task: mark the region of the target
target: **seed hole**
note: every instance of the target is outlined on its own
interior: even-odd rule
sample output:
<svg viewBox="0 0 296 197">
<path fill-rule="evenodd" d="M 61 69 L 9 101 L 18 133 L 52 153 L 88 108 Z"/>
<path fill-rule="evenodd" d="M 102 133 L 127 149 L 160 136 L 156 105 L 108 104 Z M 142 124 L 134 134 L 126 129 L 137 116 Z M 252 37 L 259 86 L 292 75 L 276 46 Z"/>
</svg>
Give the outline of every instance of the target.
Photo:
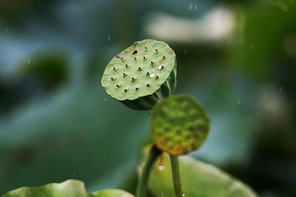
<svg viewBox="0 0 296 197">
<path fill-rule="evenodd" d="M 150 84 L 148 83 L 145 85 L 148 87 L 150 87 Z"/>
<path fill-rule="evenodd" d="M 162 65 L 157 68 L 160 70 L 164 69 L 164 65 L 163 67 Z"/>
<path fill-rule="evenodd" d="M 131 54 L 133 55 L 137 54 L 138 51 L 137 50 L 133 50 L 135 51 Z"/>
</svg>

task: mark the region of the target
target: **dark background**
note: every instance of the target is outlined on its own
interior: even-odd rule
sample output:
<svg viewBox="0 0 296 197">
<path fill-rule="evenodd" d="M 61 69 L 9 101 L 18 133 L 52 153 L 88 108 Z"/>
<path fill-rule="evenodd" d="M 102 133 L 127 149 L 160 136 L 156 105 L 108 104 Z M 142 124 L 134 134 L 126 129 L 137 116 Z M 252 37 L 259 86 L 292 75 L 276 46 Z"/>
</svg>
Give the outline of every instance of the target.
<svg viewBox="0 0 296 197">
<path fill-rule="evenodd" d="M 109 97 L 101 86 L 100 81 L 105 67 L 112 57 L 136 41 L 148 38 L 166 41 L 176 51 L 178 66 L 178 85 L 175 93 L 184 93 L 192 95 L 204 105 L 210 116 L 212 123 L 211 131 L 206 142 L 201 149 L 191 155 L 201 160 L 214 164 L 250 185 L 262 197 L 296 197 L 296 4 L 294 0 L 256 0 L 250 1 L 180 0 L 86 0 L 82 1 L 74 0 L 0 0 L 0 194 L 21 186 L 37 186 L 52 182 L 60 182 L 71 178 L 83 180 L 90 191 L 106 188 L 122 188 L 133 192 L 136 178 L 135 171 L 141 157 L 142 148 L 151 141 L 149 133 L 149 111 L 134 111 Z"/>
</svg>

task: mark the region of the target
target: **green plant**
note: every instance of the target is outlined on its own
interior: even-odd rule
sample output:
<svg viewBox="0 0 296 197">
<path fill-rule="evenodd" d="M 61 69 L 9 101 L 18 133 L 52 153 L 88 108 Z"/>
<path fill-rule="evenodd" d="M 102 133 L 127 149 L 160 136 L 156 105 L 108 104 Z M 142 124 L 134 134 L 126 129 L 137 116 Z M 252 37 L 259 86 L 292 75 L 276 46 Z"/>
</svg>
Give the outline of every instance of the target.
<svg viewBox="0 0 296 197">
<path fill-rule="evenodd" d="M 182 197 L 186 195 L 191 197 L 206 196 L 204 197 L 216 196 L 234 197 L 238 196 L 249 197 L 257 196 L 250 189 L 214 167 L 204 163 L 192 160 L 192 158 L 181 156 L 196 150 L 203 144 L 207 137 L 210 126 L 210 121 L 206 112 L 201 105 L 192 97 L 185 95 L 170 95 L 176 86 L 176 56 L 174 52 L 166 43 L 149 39 L 137 42 L 113 58 L 109 63 L 106 68 L 102 78 L 102 85 L 110 96 L 118 100 L 130 108 L 138 110 L 145 110 L 152 109 L 150 122 L 151 134 L 154 142 L 145 156 L 144 162 L 139 177 L 136 193 L 136 197 L 146 197 L 148 189 L 155 197 Z M 70 180 L 63 183 L 57 184 L 49 184 L 41 187 L 33 188 L 24 187 L 7 193 L 1 197 L 40 197 L 44 196 L 53 197 L 88 197 L 133 197 L 129 193 L 119 190 L 101 190 L 95 193 L 87 194 L 81 181 Z M 158 168 L 156 162 L 162 153 L 164 158 L 162 168 Z M 174 187 L 174 193 L 171 189 L 172 183 Z"/>
<path fill-rule="evenodd" d="M 151 117 L 151 134 L 157 146 L 162 150 L 170 154 L 173 177 L 176 196 L 179 197 L 183 196 L 182 187 L 179 169 L 178 155 L 183 155 L 196 150 L 202 145 L 206 138 L 210 127 L 210 121 L 205 111 L 200 104 L 195 101 L 192 97 L 186 96 L 172 96 L 158 102 L 153 109 Z"/>
<path fill-rule="evenodd" d="M 18 189 L 12 191 L 2 196 L 3 197 L 130 197 L 134 196 L 124 191 L 120 190 L 112 189 L 114 190 L 102 190 L 88 194 L 85 189 L 84 184 L 83 182 L 76 180 L 67 180 L 67 181 L 57 184 L 59 183 L 53 183 L 49 184 L 39 187 L 34 187 L 30 188 L 26 187 L 22 187 Z"/>
</svg>

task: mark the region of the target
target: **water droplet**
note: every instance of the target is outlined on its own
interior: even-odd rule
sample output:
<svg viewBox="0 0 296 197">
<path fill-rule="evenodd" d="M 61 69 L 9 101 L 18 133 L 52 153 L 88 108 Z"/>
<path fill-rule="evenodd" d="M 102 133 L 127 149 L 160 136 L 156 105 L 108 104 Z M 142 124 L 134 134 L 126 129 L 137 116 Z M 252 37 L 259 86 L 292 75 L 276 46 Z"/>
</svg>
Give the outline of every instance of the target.
<svg viewBox="0 0 296 197">
<path fill-rule="evenodd" d="M 4 30 L 7 32 L 8 32 L 10 28 L 8 27 Z"/>
<path fill-rule="evenodd" d="M 150 73 L 150 77 L 152 77 L 152 79 L 155 75 L 155 73 Z"/>
<path fill-rule="evenodd" d="M 107 98 L 103 99 L 106 101 L 107 101 Z"/>
<path fill-rule="evenodd" d="M 182 195 L 183 196 L 185 196 L 184 192 Z"/>
<path fill-rule="evenodd" d="M 158 69 L 160 70 L 164 68 L 163 66 L 159 66 Z"/>
<path fill-rule="evenodd" d="M 158 168 L 160 171 L 164 170 L 164 166 L 163 165 L 159 165 Z"/>
<path fill-rule="evenodd" d="M 186 48 L 184 51 L 184 54 L 187 54 L 188 52 L 188 50 Z"/>
<path fill-rule="evenodd" d="M 280 86 L 279 90 L 282 91 L 282 87 Z"/>
<path fill-rule="evenodd" d="M 108 39 L 109 42 L 111 38 L 111 37 L 109 34 Z"/>
<path fill-rule="evenodd" d="M 241 102 L 240 98 L 238 101 L 238 104 L 242 103 Z"/>
<path fill-rule="evenodd" d="M 76 177 L 76 172 L 73 172 L 73 177 Z"/>
<path fill-rule="evenodd" d="M 197 9 L 197 3 L 194 8 L 195 12 Z"/>
<path fill-rule="evenodd" d="M 29 57 L 28 62 L 29 65 L 31 61 L 31 60 Z"/>
<path fill-rule="evenodd" d="M 78 163 L 78 159 L 76 159 L 75 161 L 76 165 Z"/>
</svg>

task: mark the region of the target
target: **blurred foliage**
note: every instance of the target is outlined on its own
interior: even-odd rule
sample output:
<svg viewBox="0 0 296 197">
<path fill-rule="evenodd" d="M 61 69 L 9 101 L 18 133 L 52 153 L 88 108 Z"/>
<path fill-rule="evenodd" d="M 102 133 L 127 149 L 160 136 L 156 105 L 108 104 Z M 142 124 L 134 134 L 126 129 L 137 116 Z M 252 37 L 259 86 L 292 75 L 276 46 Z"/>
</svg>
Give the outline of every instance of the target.
<svg viewBox="0 0 296 197">
<path fill-rule="evenodd" d="M 69 76 L 69 63 L 66 56 L 63 52 L 46 52 L 46 53 L 34 55 L 24 63 L 24 65 L 20 67 L 20 72 L 19 76 L 22 81 L 34 80 L 37 82 L 32 82 L 36 84 L 36 85 L 43 86 L 42 89 L 46 91 L 47 90 L 49 91 L 60 86 L 65 83 Z"/>
<path fill-rule="evenodd" d="M 21 0 L 12 0 L 14 1 L 8 0 L 0 0 L 0 17 L 5 23 L 10 24 L 12 23 L 20 25 L 23 21 L 22 21 L 24 17 L 26 17 L 31 14 L 34 13 L 38 12 L 39 14 L 43 14 L 42 12 L 46 11 L 45 10 L 44 8 L 48 8 L 48 4 L 49 5 L 53 3 L 58 0 L 49 1 L 35 0 L 25 0 L 27 1 Z"/>
<path fill-rule="evenodd" d="M 279 62 L 278 59 L 284 52 L 288 57 L 296 49 L 294 40 L 296 35 L 296 25 L 295 21 L 296 15 L 296 4 L 289 4 L 289 2 L 285 2 L 285 4 L 280 4 L 278 0 L 278 4 L 272 5 L 274 4 L 251 5 L 243 8 L 239 14 L 241 18 L 240 32 L 237 36 L 239 40 L 238 45 L 233 48 L 233 55 L 235 64 L 242 66 L 247 70 L 259 78 L 264 79 L 265 77 L 272 76 L 271 73 L 275 71 L 276 65 L 280 63 L 281 69 L 290 69 L 294 74 L 295 79 L 296 77 L 295 67 L 290 68 L 283 62 Z M 292 63 L 296 64 L 295 53 L 291 59 Z"/>
</svg>

